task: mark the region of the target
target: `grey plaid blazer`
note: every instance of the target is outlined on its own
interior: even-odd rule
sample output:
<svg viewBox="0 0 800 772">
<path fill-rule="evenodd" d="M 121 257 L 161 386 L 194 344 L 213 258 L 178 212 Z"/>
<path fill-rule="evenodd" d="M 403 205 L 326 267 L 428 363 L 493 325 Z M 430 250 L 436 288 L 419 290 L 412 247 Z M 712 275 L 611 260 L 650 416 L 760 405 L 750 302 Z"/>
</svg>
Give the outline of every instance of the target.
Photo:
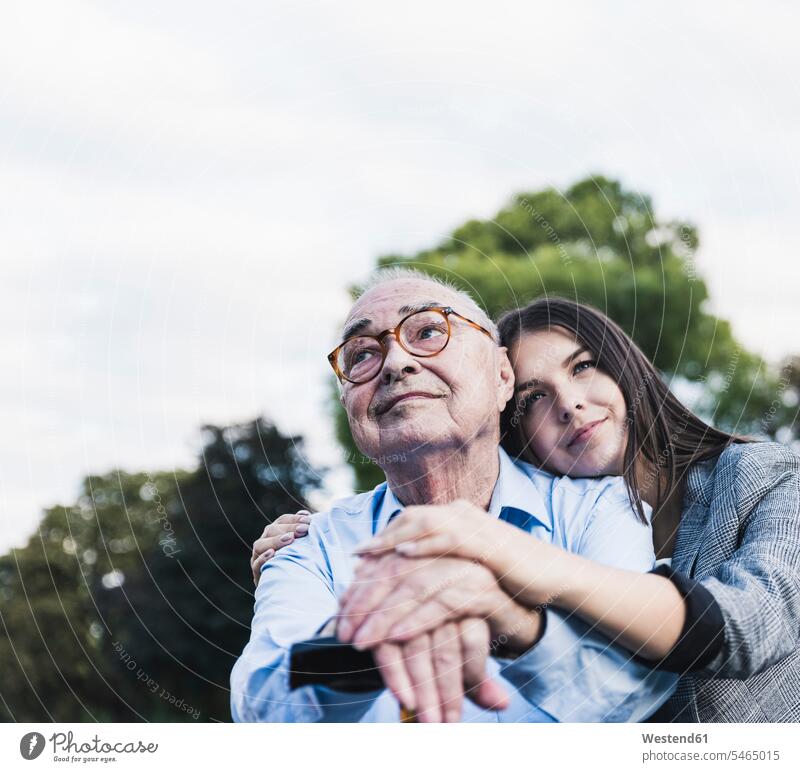
<svg viewBox="0 0 800 772">
<path fill-rule="evenodd" d="M 800 458 L 783 445 L 761 442 L 729 446 L 717 459 L 693 465 L 688 471 L 682 519 L 672 559 L 673 567 L 701 582 L 714 595 L 725 620 L 725 639 L 721 651 L 705 668 L 682 677 L 673 696 L 657 715 L 660 720 L 696 722 L 800 722 Z"/>
</svg>

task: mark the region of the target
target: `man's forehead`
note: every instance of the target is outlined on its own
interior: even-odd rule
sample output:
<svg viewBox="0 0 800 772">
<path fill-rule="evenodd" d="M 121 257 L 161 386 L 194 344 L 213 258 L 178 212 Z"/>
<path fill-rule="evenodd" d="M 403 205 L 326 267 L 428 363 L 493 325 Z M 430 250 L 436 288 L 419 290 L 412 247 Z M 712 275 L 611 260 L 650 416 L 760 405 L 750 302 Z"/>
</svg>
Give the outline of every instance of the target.
<svg viewBox="0 0 800 772">
<path fill-rule="evenodd" d="M 460 297 L 448 288 L 433 282 L 403 280 L 384 283 L 368 291 L 355 302 L 344 325 L 345 330 L 353 326 L 354 322 L 365 321 L 371 322 L 389 318 L 400 317 L 417 310 L 433 306 L 450 306 L 460 311 Z"/>
</svg>

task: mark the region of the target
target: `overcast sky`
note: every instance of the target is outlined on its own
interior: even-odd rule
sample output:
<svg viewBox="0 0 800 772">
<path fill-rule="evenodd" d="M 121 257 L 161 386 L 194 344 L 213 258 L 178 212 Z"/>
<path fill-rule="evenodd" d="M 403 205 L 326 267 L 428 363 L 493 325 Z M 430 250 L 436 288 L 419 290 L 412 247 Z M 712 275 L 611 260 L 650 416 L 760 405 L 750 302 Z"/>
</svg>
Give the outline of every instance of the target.
<svg viewBox="0 0 800 772">
<path fill-rule="evenodd" d="M 366 276 L 377 255 L 431 246 L 467 217 L 490 217 L 515 191 L 566 185 L 594 170 L 621 178 L 628 187 L 653 195 L 659 214 L 697 222 L 703 239 L 696 266 L 711 286 L 713 310 L 730 319 L 741 341 L 773 360 L 798 349 L 800 146 L 798 14 L 791 3 L 608 3 L 326 2 L 41 2 L 25 0 L 0 9 L 0 354 L 4 376 L 0 384 L 0 550 L 26 542 L 44 506 L 73 499 L 82 475 L 111 469 L 171 468 L 192 463 L 201 423 L 247 419 L 263 411 L 285 431 L 306 434 L 313 463 L 339 463 L 326 411 L 328 375 L 325 357 L 347 308 L 346 286 Z M 346 492 L 348 474 L 331 476 L 325 497 Z"/>
</svg>

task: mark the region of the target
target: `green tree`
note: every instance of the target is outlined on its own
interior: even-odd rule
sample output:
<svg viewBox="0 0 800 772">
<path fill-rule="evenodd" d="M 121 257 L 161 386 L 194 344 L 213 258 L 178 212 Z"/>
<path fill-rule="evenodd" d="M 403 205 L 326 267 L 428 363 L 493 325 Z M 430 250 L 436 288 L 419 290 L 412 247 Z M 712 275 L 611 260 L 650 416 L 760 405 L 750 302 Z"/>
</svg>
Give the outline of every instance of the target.
<svg viewBox="0 0 800 772">
<path fill-rule="evenodd" d="M 85 478 L 78 501 L 70 506 L 49 508 L 27 546 L 0 558 L 0 620 L 0 656 L 8 668 L 1 688 L 5 717 L 17 721 L 119 720 L 120 710 L 126 702 L 125 683 L 115 662 L 106 656 L 105 644 L 117 610 L 112 599 L 119 598 L 120 582 L 134 574 L 142 555 L 154 548 L 156 532 L 138 503 L 138 493 L 149 477 L 115 472 Z M 135 720 L 141 717 L 126 711 L 125 720 Z"/>
<path fill-rule="evenodd" d="M 694 407 L 719 426 L 744 433 L 765 433 L 770 436 L 793 421 L 783 404 L 767 425 L 764 420 L 779 388 L 777 373 L 756 355 L 746 350 L 734 337 L 729 323 L 709 311 L 707 283 L 698 275 L 695 258 L 699 243 L 698 229 L 692 223 L 658 219 L 650 197 L 625 188 L 619 181 L 594 175 L 578 182 L 563 192 L 550 188 L 518 194 L 490 220 L 469 220 L 436 246 L 413 255 L 388 255 L 377 260 L 377 266 L 406 265 L 445 278 L 470 291 L 493 317 L 545 294 L 565 296 L 595 305 L 623 326 L 669 380 L 676 378 L 702 385 L 702 399 Z M 335 426 L 360 489 L 370 488 L 383 478 L 379 469 L 364 460 L 355 448 L 343 410 L 336 408 Z"/>
<path fill-rule="evenodd" d="M 203 427 L 203 445 L 196 468 L 190 471 L 139 473 L 113 472 L 85 478 L 79 498 L 73 505 L 49 509 L 26 546 L 0 558 L 0 659 L 6 664 L 0 691 L 0 719 L 20 721 L 229 720 L 228 676 L 248 637 L 254 592 L 248 562 L 252 542 L 276 515 L 305 506 L 305 496 L 319 484 L 319 475 L 304 462 L 301 438 L 285 436 L 263 418 L 240 425 Z"/>
<path fill-rule="evenodd" d="M 319 474 L 308 466 L 302 454 L 302 441 L 297 437 L 285 437 L 273 426 L 261 420 L 241 425 L 203 428 L 204 444 L 198 468 L 179 485 L 179 497 L 169 499 L 167 529 L 162 523 L 161 552 L 154 552 L 146 573 L 138 573 L 130 600 L 137 613 L 137 623 L 121 627 L 119 637 L 147 672 L 159 674 L 159 680 L 191 705 L 202 707 L 203 713 L 224 721 L 229 718 L 229 673 L 248 638 L 253 608 L 253 584 L 249 564 L 253 541 L 277 515 L 307 506 L 306 495 L 319 484 Z"/>
</svg>

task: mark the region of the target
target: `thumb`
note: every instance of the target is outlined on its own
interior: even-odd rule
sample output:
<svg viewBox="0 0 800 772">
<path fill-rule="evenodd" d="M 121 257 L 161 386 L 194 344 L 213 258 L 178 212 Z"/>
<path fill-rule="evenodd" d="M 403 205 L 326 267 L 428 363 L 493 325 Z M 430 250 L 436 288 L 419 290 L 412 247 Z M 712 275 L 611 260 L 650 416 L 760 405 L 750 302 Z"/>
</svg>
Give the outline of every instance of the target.
<svg viewBox="0 0 800 772">
<path fill-rule="evenodd" d="M 504 687 L 497 682 L 489 678 L 486 678 L 467 693 L 468 698 L 481 707 L 496 710 L 502 710 L 507 708 L 511 702 L 508 694 Z"/>
</svg>

